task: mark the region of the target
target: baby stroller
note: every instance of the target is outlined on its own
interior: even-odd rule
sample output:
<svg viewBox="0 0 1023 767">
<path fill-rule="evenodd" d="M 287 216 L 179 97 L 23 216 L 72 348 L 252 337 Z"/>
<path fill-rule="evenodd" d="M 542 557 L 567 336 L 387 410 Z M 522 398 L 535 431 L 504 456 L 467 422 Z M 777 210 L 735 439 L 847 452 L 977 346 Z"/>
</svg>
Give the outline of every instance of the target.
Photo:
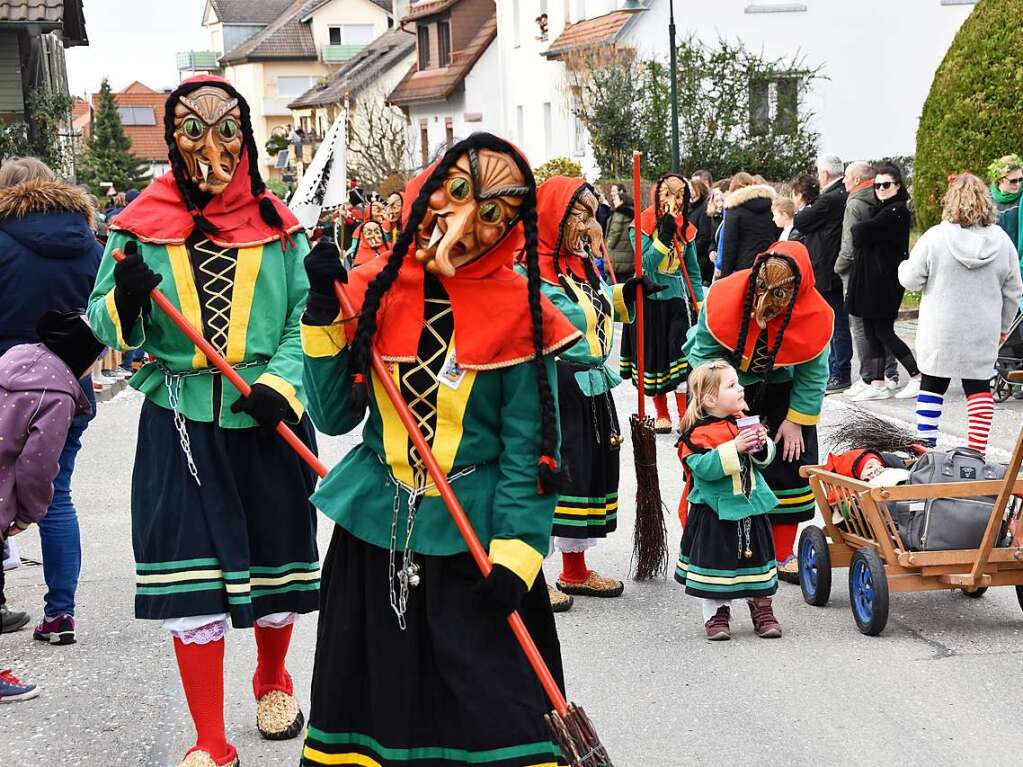
<svg viewBox="0 0 1023 767">
<path fill-rule="evenodd" d="M 996 402 L 1006 402 L 1015 391 L 1023 391 L 1018 384 L 1012 384 L 1008 379 L 1009 373 L 1023 368 L 1023 310 L 1016 315 L 1008 333 L 1006 339 L 999 348 L 995 372 L 991 379 L 991 392 Z"/>
</svg>

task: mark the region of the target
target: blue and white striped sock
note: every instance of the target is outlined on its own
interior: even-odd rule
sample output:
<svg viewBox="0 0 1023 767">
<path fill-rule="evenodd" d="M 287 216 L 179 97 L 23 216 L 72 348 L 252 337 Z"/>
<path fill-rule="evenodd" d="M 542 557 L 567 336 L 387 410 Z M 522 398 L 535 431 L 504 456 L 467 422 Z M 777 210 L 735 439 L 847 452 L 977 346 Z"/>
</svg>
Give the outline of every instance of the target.
<svg viewBox="0 0 1023 767">
<path fill-rule="evenodd" d="M 917 396 L 916 415 L 917 433 L 929 446 L 934 447 L 937 443 L 939 424 L 943 410 L 944 396 L 938 394 L 921 390 Z"/>
</svg>

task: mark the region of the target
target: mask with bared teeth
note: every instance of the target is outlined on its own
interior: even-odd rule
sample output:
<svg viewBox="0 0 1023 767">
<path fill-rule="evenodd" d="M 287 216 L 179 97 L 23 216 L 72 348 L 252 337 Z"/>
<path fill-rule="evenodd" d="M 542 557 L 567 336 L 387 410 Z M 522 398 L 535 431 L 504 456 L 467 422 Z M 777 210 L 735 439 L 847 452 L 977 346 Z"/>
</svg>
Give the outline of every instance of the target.
<svg viewBox="0 0 1023 767">
<path fill-rule="evenodd" d="M 241 126 L 241 112 L 238 100 L 220 87 L 212 85 L 201 87 L 179 98 L 174 107 L 174 142 L 184 161 L 189 177 L 201 191 L 214 195 L 224 191 L 232 179 L 240 161 L 244 141 Z"/>
<path fill-rule="evenodd" d="M 430 272 L 449 277 L 454 276 L 456 270 L 477 260 L 499 242 L 517 222 L 519 209 L 529 191 L 525 178 L 511 155 L 488 149 L 470 149 L 454 163 L 440 187 L 429 197 L 426 213 L 417 229 L 415 258 Z"/>
</svg>

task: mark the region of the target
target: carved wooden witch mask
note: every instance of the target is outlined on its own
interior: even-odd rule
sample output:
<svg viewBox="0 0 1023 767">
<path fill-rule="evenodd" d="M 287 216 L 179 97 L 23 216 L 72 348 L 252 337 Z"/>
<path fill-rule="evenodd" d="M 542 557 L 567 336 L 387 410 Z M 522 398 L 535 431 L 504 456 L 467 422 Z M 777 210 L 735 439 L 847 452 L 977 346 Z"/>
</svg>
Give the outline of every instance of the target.
<svg viewBox="0 0 1023 767">
<path fill-rule="evenodd" d="M 476 261 L 498 243 L 518 220 L 518 212 L 529 190 L 524 175 L 510 154 L 487 149 L 470 149 L 455 162 L 440 187 L 429 197 L 427 210 L 417 230 L 416 259 L 432 272 L 450 277 L 461 267 Z"/>
<path fill-rule="evenodd" d="M 794 302 L 796 290 L 796 280 L 794 268 L 788 258 L 772 256 L 765 259 L 757 272 L 754 296 L 753 317 L 761 329 L 765 328 L 770 321 L 783 314 Z"/>
<path fill-rule="evenodd" d="M 196 183 L 201 191 L 216 195 L 224 191 L 233 177 L 239 163 L 243 149 L 243 137 L 241 127 L 241 113 L 238 100 L 219 87 L 212 85 L 201 87 L 187 95 L 181 96 L 175 106 L 174 122 L 175 128 L 174 136 L 176 145 L 185 163 L 190 179 Z"/>
<path fill-rule="evenodd" d="M 685 203 L 686 181 L 680 177 L 671 175 L 662 179 L 658 189 L 658 218 L 666 214 L 677 217 L 683 214 Z"/>
<path fill-rule="evenodd" d="M 376 249 L 380 248 L 383 244 L 383 233 L 380 225 L 375 221 L 366 221 L 362 227 L 361 236 L 370 247 Z"/>
<path fill-rule="evenodd" d="M 599 202 L 594 192 L 585 186 L 574 199 L 570 210 L 564 224 L 561 243 L 561 249 L 564 254 L 577 256 L 581 258 L 590 258 L 600 255 L 603 245 L 603 231 L 596 217 Z"/>
</svg>

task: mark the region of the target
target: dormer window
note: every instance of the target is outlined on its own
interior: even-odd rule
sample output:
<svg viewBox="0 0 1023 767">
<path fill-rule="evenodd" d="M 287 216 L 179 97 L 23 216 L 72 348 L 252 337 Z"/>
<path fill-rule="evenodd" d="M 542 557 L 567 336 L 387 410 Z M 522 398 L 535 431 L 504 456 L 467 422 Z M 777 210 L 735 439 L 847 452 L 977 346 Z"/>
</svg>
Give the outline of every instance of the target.
<svg viewBox="0 0 1023 767">
<path fill-rule="evenodd" d="M 417 27 L 418 45 L 418 67 L 420 71 L 429 69 L 430 65 L 430 48 L 429 29 L 426 25 Z"/>
</svg>

